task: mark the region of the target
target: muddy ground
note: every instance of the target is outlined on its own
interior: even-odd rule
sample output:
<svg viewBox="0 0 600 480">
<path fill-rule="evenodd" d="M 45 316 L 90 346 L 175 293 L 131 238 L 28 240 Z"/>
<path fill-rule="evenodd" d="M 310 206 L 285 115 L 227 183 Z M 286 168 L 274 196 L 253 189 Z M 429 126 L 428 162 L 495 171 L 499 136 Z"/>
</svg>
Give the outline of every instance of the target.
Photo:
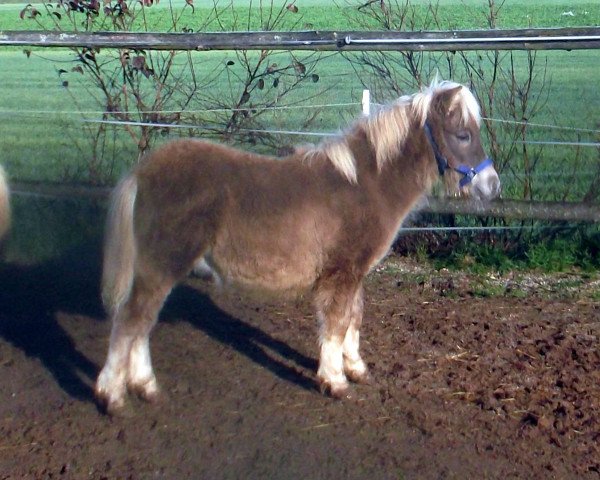
<svg viewBox="0 0 600 480">
<path fill-rule="evenodd" d="M 336 401 L 320 395 L 314 379 L 317 364 L 316 323 L 307 300 L 262 302 L 229 294 L 212 294 L 201 282 L 193 279 L 173 292 L 151 340 L 156 373 L 168 398 L 155 406 L 131 398 L 124 418 L 109 418 L 97 410 L 91 388 L 104 358 L 109 329 L 98 299 L 98 257 L 86 249 L 69 252 L 63 258 L 29 266 L 6 264 L 0 268 L 0 479 L 43 478 L 105 479 L 186 478 L 221 479 L 440 479 L 445 478 L 600 479 L 600 310 L 598 278 L 567 274 L 560 277 L 517 276 L 478 278 L 447 272 L 426 272 L 394 256 L 368 278 L 362 349 L 375 379 L 374 385 L 354 387 L 350 400 Z"/>
</svg>

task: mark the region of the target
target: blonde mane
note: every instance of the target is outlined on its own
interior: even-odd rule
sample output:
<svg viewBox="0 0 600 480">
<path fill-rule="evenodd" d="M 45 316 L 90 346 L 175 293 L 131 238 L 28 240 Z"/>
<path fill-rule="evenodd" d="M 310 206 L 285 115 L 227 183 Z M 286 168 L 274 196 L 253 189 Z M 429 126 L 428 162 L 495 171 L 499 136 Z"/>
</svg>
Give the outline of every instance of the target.
<svg viewBox="0 0 600 480">
<path fill-rule="evenodd" d="M 437 94 L 443 91 L 461 87 L 460 91 L 454 98 L 454 102 L 450 109 L 460 108 L 461 122 L 466 123 L 469 119 L 473 119 L 479 124 L 481 119 L 479 105 L 476 99 L 470 90 L 460 84 L 450 81 L 439 81 L 435 80 L 430 86 L 415 94 L 401 97 L 391 104 L 381 109 L 368 117 L 360 119 L 349 129 L 348 133 L 364 131 L 368 141 L 375 150 L 377 168 L 380 172 L 383 167 L 399 154 L 404 145 L 412 122 L 416 121 L 419 126 L 423 127 L 426 122 L 432 100 Z M 350 183 L 358 183 L 356 160 L 347 140 L 350 135 L 346 134 L 324 142 L 306 153 L 307 158 L 321 152 L 325 154 L 334 166 Z"/>
</svg>

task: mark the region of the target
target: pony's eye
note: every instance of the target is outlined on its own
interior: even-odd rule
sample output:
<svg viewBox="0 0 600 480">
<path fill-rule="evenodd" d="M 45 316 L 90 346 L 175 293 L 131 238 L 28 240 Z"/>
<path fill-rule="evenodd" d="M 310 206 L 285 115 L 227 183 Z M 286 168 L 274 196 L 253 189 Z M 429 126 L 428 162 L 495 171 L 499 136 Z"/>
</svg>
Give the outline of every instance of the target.
<svg viewBox="0 0 600 480">
<path fill-rule="evenodd" d="M 456 138 L 461 142 L 470 142 L 471 138 L 470 133 L 468 132 L 461 132 L 457 134 L 456 133 Z"/>
</svg>

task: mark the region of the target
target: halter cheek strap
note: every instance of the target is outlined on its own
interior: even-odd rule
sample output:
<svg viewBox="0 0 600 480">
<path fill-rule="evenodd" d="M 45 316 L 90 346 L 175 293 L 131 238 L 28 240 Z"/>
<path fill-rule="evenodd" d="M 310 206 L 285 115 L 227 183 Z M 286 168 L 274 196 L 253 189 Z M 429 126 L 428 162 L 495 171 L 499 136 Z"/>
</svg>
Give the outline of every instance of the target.
<svg viewBox="0 0 600 480">
<path fill-rule="evenodd" d="M 488 157 L 481 162 L 476 167 L 471 167 L 463 165 L 459 165 L 451 168 L 446 158 L 442 155 L 438 146 L 433 136 L 428 122 L 425 122 L 424 130 L 434 152 L 435 157 L 440 175 L 443 175 L 447 169 L 451 169 L 459 173 L 463 176 L 460 181 L 458 186 L 464 187 L 470 183 L 476 175 L 489 166 L 493 164 L 492 159 Z"/>
</svg>

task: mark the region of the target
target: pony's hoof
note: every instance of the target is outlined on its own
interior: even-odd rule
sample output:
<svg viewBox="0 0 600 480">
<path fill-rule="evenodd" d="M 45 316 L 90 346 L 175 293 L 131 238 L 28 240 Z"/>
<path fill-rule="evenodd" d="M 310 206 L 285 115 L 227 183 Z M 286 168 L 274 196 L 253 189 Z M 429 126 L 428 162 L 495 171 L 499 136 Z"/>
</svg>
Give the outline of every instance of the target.
<svg viewBox="0 0 600 480">
<path fill-rule="evenodd" d="M 346 372 L 347 378 L 354 383 L 358 384 L 367 385 L 373 385 L 374 381 L 373 377 L 368 370 L 362 372 L 354 371 L 350 371 Z"/>
<path fill-rule="evenodd" d="M 144 394 L 139 396 L 143 399 L 143 400 L 151 404 L 158 404 L 163 402 L 166 398 L 165 394 L 160 390 L 156 390 L 156 391 L 144 393 Z"/>
<path fill-rule="evenodd" d="M 348 383 L 337 383 L 321 380 L 320 386 L 320 390 L 322 394 L 327 395 L 335 399 L 340 400 L 346 399 L 350 398 L 350 389 Z"/>
<path fill-rule="evenodd" d="M 102 392 L 97 391 L 95 395 L 97 404 L 99 409 L 104 413 L 112 417 L 118 417 L 123 415 L 125 404 L 124 398 L 110 398 L 110 396 Z"/>
<path fill-rule="evenodd" d="M 149 403 L 159 403 L 163 399 L 163 395 L 155 379 L 149 381 L 142 384 L 131 384 L 127 387 L 131 392 L 135 394 L 141 399 Z"/>
</svg>

